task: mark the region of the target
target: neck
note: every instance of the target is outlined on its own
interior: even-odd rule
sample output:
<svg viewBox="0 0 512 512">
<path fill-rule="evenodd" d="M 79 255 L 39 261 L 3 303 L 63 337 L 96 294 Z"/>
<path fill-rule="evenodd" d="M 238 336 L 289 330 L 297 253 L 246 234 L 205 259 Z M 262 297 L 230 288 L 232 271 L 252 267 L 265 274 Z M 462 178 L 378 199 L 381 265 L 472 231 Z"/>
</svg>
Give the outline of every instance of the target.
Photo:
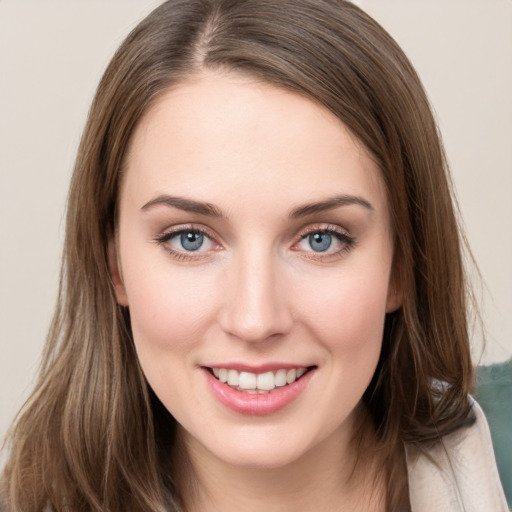
<svg viewBox="0 0 512 512">
<path fill-rule="evenodd" d="M 383 480 L 377 478 L 383 468 L 372 458 L 363 456 L 353 447 L 366 445 L 375 436 L 365 416 L 363 422 L 358 419 L 352 421 L 352 428 L 333 432 L 331 436 L 319 443 L 312 449 L 287 465 L 275 468 L 233 466 L 216 457 L 180 428 L 178 438 L 178 445 L 185 448 L 181 454 L 175 454 L 175 460 L 180 461 L 178 479 L 187 512 L 195 512 L 204 510 L 219 512 L 260 511 L 273 512 L 284 512 L 300 510 L 321 510 L 325 512 L 351 511 L 380 512 L 384 510 L 385 494 Z M 356 421 L 359 434 L 357 443 L 354 436 Z"/>
</svg>

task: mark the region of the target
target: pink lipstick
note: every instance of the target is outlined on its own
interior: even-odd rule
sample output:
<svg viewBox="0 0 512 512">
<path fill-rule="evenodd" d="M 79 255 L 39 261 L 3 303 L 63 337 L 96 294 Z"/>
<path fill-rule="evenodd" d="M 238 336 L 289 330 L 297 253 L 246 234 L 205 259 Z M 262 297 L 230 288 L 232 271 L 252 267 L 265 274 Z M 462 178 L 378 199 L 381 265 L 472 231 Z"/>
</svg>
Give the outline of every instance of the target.
<svg viewBox="0 0 512 512">
<path fill-rule="evenodd" d="M 255 367 L 239 364 L 223 367 L 202 367 L 208 386 L 216 398 L 224 405 L 236 413 L 250 415 L 264 415 L 276 413 L 294 401 L 305 390 L 311 379 L 316 367 L 302 367 L 290 365 L 266 365 Z"/>
</svg>

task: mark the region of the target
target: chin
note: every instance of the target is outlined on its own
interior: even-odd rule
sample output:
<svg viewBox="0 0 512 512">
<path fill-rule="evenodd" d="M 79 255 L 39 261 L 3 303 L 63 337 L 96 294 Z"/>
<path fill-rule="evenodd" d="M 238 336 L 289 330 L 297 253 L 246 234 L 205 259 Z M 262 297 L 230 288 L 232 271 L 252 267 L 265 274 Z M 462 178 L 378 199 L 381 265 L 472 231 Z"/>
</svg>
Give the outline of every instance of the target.
<svg viewBox="0 0 512 512">
<path fill-rule="evenodd" d="M 231 445 L 230 449 L 225 449 L 215 454 L 219 458 L 229 465 L 241 468 L 259 470 L 279 469 L 293 464 L 298 461 L 304 453 L 296 446 L 282 446 L 277 447 L 272 443 L 265 446 L 260 443 L 255 443 L 251 446 L 240 447 Z"/>
<path fill-rule="evenodd" d="M 318 425 L 319 429 L 309 429 L 295 423 L 291 425 L 281 424 L 238 425 L 230 428 L 225 428 L 220 436 L 218 431 L 206 437 L 187 434 L 189 447 L 200 456 L 206 451 L 215 458 L 230 466 L 249 469 L 277 469 L 287 467 L 307 457 L 315 448 L 321 446 L 326 438 L 330 438 L 330 432 L 322 429 L 322 425 Z"/>
</svg>

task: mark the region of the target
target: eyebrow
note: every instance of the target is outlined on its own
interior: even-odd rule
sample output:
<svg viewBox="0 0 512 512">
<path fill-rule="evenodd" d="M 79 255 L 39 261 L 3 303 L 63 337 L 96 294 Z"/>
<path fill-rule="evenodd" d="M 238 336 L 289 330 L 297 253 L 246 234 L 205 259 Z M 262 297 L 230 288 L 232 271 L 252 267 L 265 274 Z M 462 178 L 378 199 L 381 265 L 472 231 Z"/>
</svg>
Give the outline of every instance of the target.
<svg viewBox="0 0 512 512">
<path fill-rule="evenodd" d="M 361 206 L 371 211 L 375 211 L 373 207 L 366 199 L 357 196 L 349 195 L 339 195 L 319 202 L 315 202 L 301 206 L 293 210 L 290 214 L 290 218 L 299 218 L 326 211 L 334 209 L 342 206 L 355 205 Z"/>
<path fill-rule="evenodd" d="M 147 210 L 156 206 L 165 205 L 186 211 L 217 218 L 224 217 L 220 209 L 210 203 L 197 201 L 181 197 L 166 195 L 160 195 L 142 206 L 141 210 Z"/>
<path fill-rule="evenodd" d="M 186 211 L 217 218 L 225 217 L 220 209 L 210 203 L 198 201 L 182 197 L 166 195 L 161 195 L 143 205 L 141 210 L 147 210 L 160 205 L 169 206 Z M 339 195 L 319 202 L 315 202 L 300 206 L 292 210 L 289 214 L 290 218 L 299 218 L 345 206 L 352 205 L 359 205 L 371 211 L 375 211 L 373 207 L 366 199 L 356 196 L 350 195 Z"/>
</svg>

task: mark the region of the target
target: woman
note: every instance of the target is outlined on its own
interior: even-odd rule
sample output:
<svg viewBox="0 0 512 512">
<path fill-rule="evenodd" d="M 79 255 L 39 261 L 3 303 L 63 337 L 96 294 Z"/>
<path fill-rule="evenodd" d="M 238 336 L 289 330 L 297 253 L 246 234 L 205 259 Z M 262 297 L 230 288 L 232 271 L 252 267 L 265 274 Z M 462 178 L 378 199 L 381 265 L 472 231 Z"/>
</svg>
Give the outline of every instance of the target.
<svg viewBox="0 0 512 512">
<path fill-rule="evenodd" d="M 13 427 L 1 495 L 5 510 L 189 510 L 432 510 L 505 510 L 483 416 L 469 396 L 473 379 L 466 319 L 466 286 L 447 169 L 436 127 L 420 82 L 405 56 L 385 31 L 351 3 L 331 0 L 270 1 L 172 0 L 159 7 L 130 34 L 113 59 L 100 83 L 80 147 L 70 192 L 60 295 L 37 388 Z"/>
</svg>

